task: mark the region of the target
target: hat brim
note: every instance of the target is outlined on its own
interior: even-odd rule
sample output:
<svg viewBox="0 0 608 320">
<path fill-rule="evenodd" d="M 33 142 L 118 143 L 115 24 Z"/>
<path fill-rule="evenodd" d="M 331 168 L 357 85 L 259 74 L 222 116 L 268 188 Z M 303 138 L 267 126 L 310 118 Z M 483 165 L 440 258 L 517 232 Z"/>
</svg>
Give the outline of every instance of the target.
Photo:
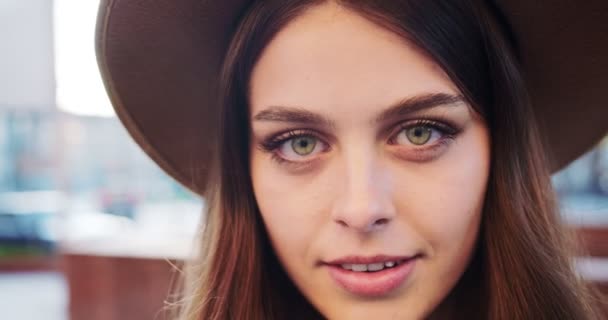
<svg viewBox="0 0 608 320">
<path fill-rule="evenodd" d="M 176 180 L 197 194 L 203 195 L 209 173 L 209 161 L 214 141 L 218 82 L 222 60 L 232 35 L 242 14 L 253 1 L 245 0 L 202 1 L 198 0 L 147 1 L 119 0 L 101 0 L 97 23 L 96 42 L 97 57 L 103 80 L 117 114 L 132 137 L 157 164 Z M 544 1 L 504 0 L 495 3 L 513 36 L 536 117 L 539 121 L 542 135 L 547 144 L 552 172 L 562 168 L 595 145 L 608 132 L 608 109 L 605 98 L 608 83 L 608 0 L 573 1 L 565 0 Z"/>
</svg>

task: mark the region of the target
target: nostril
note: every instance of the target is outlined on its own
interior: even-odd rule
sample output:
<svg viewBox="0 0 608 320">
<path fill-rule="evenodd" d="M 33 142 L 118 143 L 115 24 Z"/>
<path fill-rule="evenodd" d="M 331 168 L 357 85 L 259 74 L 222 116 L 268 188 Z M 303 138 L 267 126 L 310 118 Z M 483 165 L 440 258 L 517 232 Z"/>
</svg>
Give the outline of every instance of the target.
<svg viewBox="0 0 608 320">
<path fill-rule="evenodd" d="M 334 221 L 340 225 L 340 226 L 350 228 L 370 230 L 374 229 L 374 230 L 379 227 L 383 227 L 385 225 L 389 224 L 390 220 L 389 218 L 381 218 L 373 221 L 368 221 L 370 222 L 365 225 L 359 225 L 355 223 L 351 224 L 344 220 L 336 220 Z"/>
<path fill-rule="evenodd" d="M 373 224 L 378 225 L 383 225 L 388 223 L 389 221 L 390 220 L 386 218 L 382 218 L 375 221 L 375 223 Z"/>
</svg>

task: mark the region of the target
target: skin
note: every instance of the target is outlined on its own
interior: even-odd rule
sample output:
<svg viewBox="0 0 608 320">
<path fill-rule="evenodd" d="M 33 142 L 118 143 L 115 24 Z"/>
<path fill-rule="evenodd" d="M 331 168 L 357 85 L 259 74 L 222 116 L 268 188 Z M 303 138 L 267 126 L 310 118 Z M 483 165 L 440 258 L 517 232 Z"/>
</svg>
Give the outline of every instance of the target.
<svg viewBox="0 0 608 320">
<path fill-rule="evenodd" d="M 426 317 L 437 308 L 457 282 L 469 263 L 477 237 L 489 172 L 490 152 L 489 132 L 483 120 L 463 101 L 408 113 L 404 112 L 378 120 L 379 115 L 402 101 L 432 94 L 460 95 L 458 89 L 434 62 L 401 37 L 371 22 L 359 14 L 329 2 L 309 9 L 282 29 L 264 50 L 251 75 L 250 90 L 251 151 L 250 158 L 251 175 L 255 196 L 267 231 L 281 264 L 300 291 L 328 319 L 414 319 Z M 349 255 L 373 256 L 379 254 L 406 256 L 420 254 L 412 273 L 402 285 L 388 294 L 375 297 L 364 297 L 352 294 L 336 284 L 323 263 Z M 429 139 L 421 145 L 412 143 L 405 133 L 430 127 L 411 127 L 420 119 L 440 120 L 459 129 L 452 137 L 433 127 Z M 272 151 L 268 141 L 291 130 L 295 134 L 311 135 L 293 149 L 291 136 Z M 299 111 L 299 118 L 287 117 L 284 110 Z M 303 110 L 316 117 L 302 116 Z"/>
</svg>

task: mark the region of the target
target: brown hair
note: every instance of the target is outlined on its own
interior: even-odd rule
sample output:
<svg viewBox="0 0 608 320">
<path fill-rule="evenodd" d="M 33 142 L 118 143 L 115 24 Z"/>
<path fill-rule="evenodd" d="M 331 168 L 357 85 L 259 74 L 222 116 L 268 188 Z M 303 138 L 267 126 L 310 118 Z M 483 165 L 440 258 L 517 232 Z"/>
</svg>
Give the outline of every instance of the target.
<svg viewBox="0 0 608 320">
<path fill-rule="evenodd" d="M 572 267 L 572 250 L 558 216 L 543 148 L 527 98 L 524 83 L 511 48 L 512 42 L 496 10 L 480 1 L 380 0 L 345 0 L 336 2 L 367 17 L 372 21 L 406 38 L 440 65 L 478 113 L 483 116 L 491 132 L 491 168 L 478 244 L 471 264 L 449 297 L 457 300 L 453 318 L 508 319 L 595 319 L 590 295 Z M 275 319 L 316 319 L 323 318 L 300 294 L 282 268 L 272 250 L 254 198 L 249 169 L 249 140 L 248 93 L 250 72 L 263 49 L 280 29 L 308 8 L 325 0 L 256 1 L 241 21 L 226 55 L 221 82 L 222 94 L 220 128 L 214 174 L 209 181 L 206 218 L 199 257 L 187 271 L 180 318 L 213 320 L 236 319 L 268 320 Z"/>
</svg>

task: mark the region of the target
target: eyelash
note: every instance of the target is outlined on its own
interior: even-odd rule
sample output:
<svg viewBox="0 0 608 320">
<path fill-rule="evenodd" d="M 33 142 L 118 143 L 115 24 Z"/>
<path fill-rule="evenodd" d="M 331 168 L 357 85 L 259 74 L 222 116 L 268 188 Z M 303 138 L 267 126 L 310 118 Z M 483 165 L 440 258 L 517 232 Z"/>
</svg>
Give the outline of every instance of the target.
<svg viewBox="0 0 608 320">
<path fill-rule="evenodd" d="M 291 130 L 277 134 L 262 142 L 260 145 L 263 151 L 271 153 L 272 159 L 276 161 L 280 164 L 284 164 L 289 163 L 295 164 L 296 162 L 285 159 L 278 154 L 277 149 L 281 147 L 285 143 L 290 140 L 295 138 L 299 138 L 308 137 L 320 140 L 323 140 L 321 136 L 313 130 L 307 129 L 298 129 L 294 130 Z"/>
<path fill-rule="evenodd" d="M 297 130 L 292 130 L 280 133 L 262 142 L 261 145 L 266 151 L 274 151 L 280 147 L 287 141 L 291 139 L 305 137 L 311 137 L 317 139 L 321 139 L 315 131 L 307 129 L 295 129 Z"/>
<path fill-rule="evenodd" d="M 420 120 L 408 121 L 402 122 L 397 125 L 395 130 L 391 133 L 389 140 L 389 144 L 395 141 L 396 136 L 404 130 L 409 129 L 415 127 L 429 127 L 438 131 L 442 134 L 441 140 L 448 139 L 453 139 L 461 131 L 455 125 L 449 124 L 447 120 L 443 120 L 419 119 Z"/>
<path fill-rule="evenodd" d="M 393 127 L 396 127 L 391 132 L 388 144 L 394 144 L 394 141 L 402 131 L 414 127 L 425 126 L 433 129 L 439 131 L 442 136 L 434 145 L 425 148 L 423 147 L 419 148 L 423 152 L 441 147 L 453 140 L 462 130 L 446 119 L 420 119 L 416 120 L 403 121 Z M 316 131 L 308 129 L 295 129 L 276 134 L 260 143 L 260 148 L 265 152 L 271 153 L 272 159 L 276 161 L 280 164 L 286 164 L 301 165 L 302 163 L 285 159 L 279 155 L 277 151 L 283 144 L 292 139 L 308 137 L 323 141 L 323 139 Z"/>
</svg>

